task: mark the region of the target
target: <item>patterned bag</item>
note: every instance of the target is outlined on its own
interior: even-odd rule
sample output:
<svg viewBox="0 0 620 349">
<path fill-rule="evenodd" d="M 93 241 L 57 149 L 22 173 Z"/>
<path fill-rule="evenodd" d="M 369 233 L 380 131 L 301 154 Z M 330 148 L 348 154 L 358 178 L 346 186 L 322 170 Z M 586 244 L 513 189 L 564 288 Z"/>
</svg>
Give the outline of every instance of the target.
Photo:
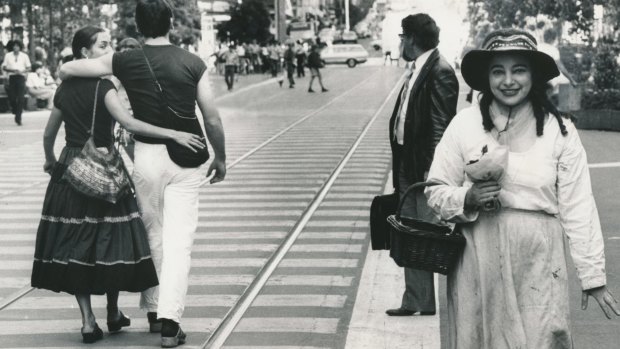
<svg viewBox="0 0 620 349">
<path fill-rule="evenodd" d="M 90 197 L 107 201 L 111 203 L 115 203 L 127 193 L 132 187 L 131 179 L 127 172 L 122 159 L 116 148 L 110 146 L 107 151 L 97 149 L 94 140 L 94 132 L 99 82 L 96 87 L 92 118 L 92 125 L 90 131 L 90 136 L 79 155 L 74 158 L 69 164 L 62 178 L 66 180 L 74 189 Z"/>
</svg>

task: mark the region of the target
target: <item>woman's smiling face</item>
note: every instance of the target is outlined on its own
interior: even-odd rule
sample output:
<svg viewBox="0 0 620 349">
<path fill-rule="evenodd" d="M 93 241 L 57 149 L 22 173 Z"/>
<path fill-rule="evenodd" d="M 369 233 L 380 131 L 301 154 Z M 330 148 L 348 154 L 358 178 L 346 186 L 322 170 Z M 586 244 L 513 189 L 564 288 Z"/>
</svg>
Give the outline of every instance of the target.
<svg viewBox="0 0 620 349">
<path fill-rule="evenodd" d="M 528 59 L 521 55 L 505 52 L 507 53 L 499 53 L 491 59 L 489 67 L 489 81 L 490 89 L 497 101 L 502 104 L 509 107 L 516 106 L 526 99 L 532 87 L 532 76 L 531 67 Z"/>
</svg>

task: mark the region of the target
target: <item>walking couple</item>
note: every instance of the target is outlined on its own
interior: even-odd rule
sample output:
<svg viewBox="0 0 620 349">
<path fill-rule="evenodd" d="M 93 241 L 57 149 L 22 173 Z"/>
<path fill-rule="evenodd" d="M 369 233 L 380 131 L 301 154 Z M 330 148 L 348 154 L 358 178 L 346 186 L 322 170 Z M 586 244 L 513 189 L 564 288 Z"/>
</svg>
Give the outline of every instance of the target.
<svg viewBox="0 0 620 349">
<path fill-rule="evenodd" d="M 209 88 L 205 63 L 196 56 L 169 43 L 168 36 L 172 23 L 172 8 L 163 0 L 138 0 L 135 16 L 138 29 L 146 38 L 144 48 L 112 53 L 109 33 L 98 27 L 85 27 L 76 32 L 71 46 L 75 60 L 62 65 L 60 73 L 64 81 L 59 87 L 44 137 L 46 161 L 43 169 L 51 175 L 37 236 L 31 286 L 75 295 L 82 314 L 82 335 L 84 343 L 92 343 L 102 339 L 103 333 L 97 324 L 90 302 L 90 294 L 107 295 L 107 328 L 112 333 L 130 325 L 130 321 L 117 307 L 119 291 L 141 292 L 140 308 L 147 312 L 150 332 L 161 332 L 161 347 L 174 347 L 185 342 L 185 336 L 180 326 L 188 284 L 191 249 L 198 222 L 198 193 L 204 172 L 198 167 L 180 167 L 172 161 L 167 152 L 167 144 L 172 141 L 195 151 L 207 147 L 203 139 L 196 135 L 166 128 L 161 93 L 169 107 L 180 114 L 196 117 L 195 106 L 196 101 L 203 116 L 207 136 L 215 154 L 207 173 L 213 183 L 223 180 L 226 172 L 223 128 Z M 113 118 L 136 135 L 135 160 L 133 175 L 137 200 L 129 194 L 114 204 L 85 196 L 72 188 L 63 178 L 66 167 L 80 152 L 92 132 L 97 147 L 111 147 Z M 131 117 L 121 105 L 112 82 L 98 77 L 113 75 L 120 80 L 127 92 L 135 117 Z M 53 148 L 58 129 L 64 120 L 66 135 L 66 145 L 57 161 Z M 163 90 L 158 91 L 148 63 Z"/>
</svg>

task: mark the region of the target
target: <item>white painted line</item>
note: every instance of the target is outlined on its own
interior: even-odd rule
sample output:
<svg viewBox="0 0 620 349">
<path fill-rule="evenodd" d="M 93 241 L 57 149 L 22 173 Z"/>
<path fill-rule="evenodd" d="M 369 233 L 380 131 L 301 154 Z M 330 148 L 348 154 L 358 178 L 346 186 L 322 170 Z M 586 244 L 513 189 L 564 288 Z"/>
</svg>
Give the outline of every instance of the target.
<svg viewBox="0 0 620 349">
<path fill-rule="evenodd" d="M 30 284 L 30 277 L 0 277 L 0 287 L 3 288 L 20 288 Z"/>
<path fill-rule="evenodd" d="M 349 259 L 341 258 L 316 258 L 312 259 L 294 258 L 284 259 L 280 266 L 292 268 L 353 268 L 357 267 L 359 260 L 354 258 Z M 192 268 L 196 268 L 249 267 L 258 268 L 263 266 L 267 258 L 193 258 L 191 264 Z M 27 259 L 13 260 L 3 260 L 0 264 L 0 271 L 19 270 L 30 273 L 33 265 L 33 260 L 29 258 Z M 21 287 L 23 282 L 28 281 L 25 279 L 16 279 L 11 283 L 11 287 Z"/>
<path fill-rule="evenodd" d="M 600 163 L 588 164 L 589 168 L 611 168 L 620 167 L 620 162 L 607 162 L 605 163 Z"/>
<path fill-rule="evenodd" d="M 192 252 L 231 252 L 252 251 L 272 252 L 279 246 L 276 244 L 210 244 L 206 245 L 194 245 Z"/>
<path fill-rule="evenodd" d="M 316 221 L 312 221 L 306 226 L 311 227 L 368 227 L 370 222 L 366 221 L 320 221 L 314 220 Z"/>
<path fill-rule="evenodd" d="M 0 336 L 19 335 L 34 335 L 43 334 L 66 333 L 73 335 L 79 335 L 81 327 L 81 319 L 77 318 L 70 320 L 61 320 L 57 319 L 53 321 L 45 320 L 20 320 L 0 321 Z M 183 318 L 183 330 L 186 332 L 193 332 L 206 333 L 212 330 L 219 322 L 220 318 Z M 141 333 L 148 332 L 148 321 L 137 321 L 128 328 L 123 329 L 124 332 L 134 332 Z M 75 315 L 80 315 L 78 311 Z"/>
<path fill-rule="evenodd" d="M 279 346 L 275 345 L 263 346 L 259 346 L 254 345 L 250 346 L 225 346 L 221 348 L 226 349 L 330 349 L 329 347 L 325 347 L 303 346 Z"/>
<path fill-rule="evenodd" d="M 359 210 L 355 209 L 345 210 L 321 209 L 319 209 L 315 214 L 315 216 L 320 217 L 341 217 L 345 220 L 347 216 L 348 217 L 369 216 L 369 210 Z"/>
<path fill-rule="evenodd" d="M 334 334 L 337 330 L 339 319 L 335 318 L 270 318 L 242 318 L 234 331 L 238 332 L 279 333 L 297 332 L 302 333 L 327 334 Z"/>
<path fill-rule="evenodd" d="M 290 252 L 329 252 L 352 253 L 360 253 L 362 250 L 362 244 L 351 244 L 353 245 L 345 244 L 297 244 L 292 246 Z"/>
<path fill-rule="evenodd" d="M 352 277 L 321 275 L 272 275 L 267 282 L 267 286 L 319 286 L 342 287 L 350 287 L 354 278 Z"/>
</svg>

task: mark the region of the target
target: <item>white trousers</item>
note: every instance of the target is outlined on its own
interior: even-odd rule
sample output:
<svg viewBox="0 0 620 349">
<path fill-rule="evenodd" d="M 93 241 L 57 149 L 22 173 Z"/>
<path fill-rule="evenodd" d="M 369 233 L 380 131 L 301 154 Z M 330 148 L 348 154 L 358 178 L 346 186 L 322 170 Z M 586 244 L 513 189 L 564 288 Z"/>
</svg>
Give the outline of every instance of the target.
<svg viewBox="0 0 620 349">
<path fill-rule="evenodd" d="M 199 186 L 202 179 L 200 168 L 181 168 L 170 160 L 165 145 L 135 142 L 135 159 L 133 177 L 135 183 L 137 199 L 148 235 L 152 258 L 159 277 L 159 285 L 141 293 L 140 309 L 150 312 L 157 312 L 159 318 L 165 318 L 180 322 L 184 308 L 191 262 L 191 252 L 198 221 Z"/>
</svg>

